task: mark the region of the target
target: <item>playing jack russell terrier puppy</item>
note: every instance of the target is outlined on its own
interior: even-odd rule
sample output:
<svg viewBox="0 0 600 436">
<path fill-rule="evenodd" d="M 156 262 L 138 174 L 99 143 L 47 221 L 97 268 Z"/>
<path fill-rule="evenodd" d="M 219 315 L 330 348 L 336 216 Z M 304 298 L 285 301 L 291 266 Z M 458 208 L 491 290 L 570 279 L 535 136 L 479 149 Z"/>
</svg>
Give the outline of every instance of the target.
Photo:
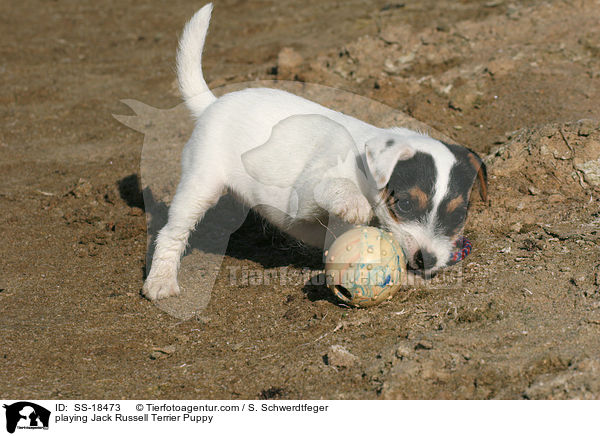
<svg viewBox="0 0 600 436">
<path fill-rule="evenodd" d="M 480 158 L 467 148 L 443 143 L 423 134 L 401 128 L 382 129 L 282 90 L 257 88 L 233 92 L 217 98 L 210 92 L 202 75 L 201 56 L 213 5 L 208 4 L 196 13 L 184 29 L 177 57 L 177 70 L 180 87 L 187 106 L 197 120 L 195 129 L 182 154 L 182 176 L 170 208 L 168 222 L 158 234 L 152 265 L 143 288 L 144 295 L 151 300 L 178 295 L 177 270 L 191 230 L 224 193 L 231 192 L 243 203 L 255 209 L 272 224 L 305 243 L 323 247 L 326 232 L 324 224 L 332 217 L 351 224 L 373 223 L 391 232 L 402 245 L 411 270 L 431 274 L 448 264 L 465 221 L 470 192 L 475 179 L 479 175 L 482 198 L 486 196 L 485 169 Z"/>
</svg>

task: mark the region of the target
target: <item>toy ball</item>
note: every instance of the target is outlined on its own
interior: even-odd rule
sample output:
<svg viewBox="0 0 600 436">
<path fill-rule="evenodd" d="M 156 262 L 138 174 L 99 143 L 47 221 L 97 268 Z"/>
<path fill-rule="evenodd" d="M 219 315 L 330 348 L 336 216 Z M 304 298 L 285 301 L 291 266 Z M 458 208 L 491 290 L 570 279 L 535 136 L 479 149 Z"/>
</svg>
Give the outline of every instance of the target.
<svg viewBox="0 0 600 436">
<path fill-rule="evenodd" d="M 325 253 L 325 270 L 327 285 L 339 300 L 348 305 L 363 307 L 372 306 L 392 297 L 406 280 L 406 266 L 405 257 L 401 247 L 389 232 L 373 227 L 361 226 L 348 231 L 338 237 Z"/>
</svg>

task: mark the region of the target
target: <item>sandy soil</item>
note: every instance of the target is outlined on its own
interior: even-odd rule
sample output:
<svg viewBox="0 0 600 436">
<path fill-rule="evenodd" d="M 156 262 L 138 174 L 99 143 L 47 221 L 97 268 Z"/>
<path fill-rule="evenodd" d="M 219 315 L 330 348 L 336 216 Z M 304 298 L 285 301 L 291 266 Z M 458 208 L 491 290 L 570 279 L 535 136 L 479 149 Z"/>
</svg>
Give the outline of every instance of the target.
<svg viewBox="0 0 600 436">
<path fill-rule="evenodd" d="M 119 123 L 111 114 L 132 114 L 119 100 L 133 98 L 166 110 L 180 103 L 174 84 L 174 60 L 177 38 L 185 21 L 201 4 L 176 0 L 167 10 L 161 2 L 22 1 L 17 4 L 1 3 L 0 92 L 0 380 L 7 398 L 326 398 L 600 398 L 600 202 L 600 4 L 596 1 L 358 1 L 217 1 L 205 54 L 205 74 L 212 87 L 259 79 L 290 79 L 332 86 L 374 99 L 404 112 L 486 156 L 490 178 L 490 202 L 473 201 L 466 233 L 475 246 L 469 258 L 454 268 L 449 281 L 403 290 L 392 300 L 365 311 L 338 306 L 324 289 L 314 286 L 255 284 L 229 286 L 227 268 L 320 267 L 319 253 L 298 248 L 251 216 L 233 236 L 218 281 L 203 315 L 187 321 L 173 318 L 140 296 L 146 261 L 146 219 L 138 182 L 143 135 Z M 296 63 L 277 56 L 285 46 L 292 48 Z"/>
</svg>

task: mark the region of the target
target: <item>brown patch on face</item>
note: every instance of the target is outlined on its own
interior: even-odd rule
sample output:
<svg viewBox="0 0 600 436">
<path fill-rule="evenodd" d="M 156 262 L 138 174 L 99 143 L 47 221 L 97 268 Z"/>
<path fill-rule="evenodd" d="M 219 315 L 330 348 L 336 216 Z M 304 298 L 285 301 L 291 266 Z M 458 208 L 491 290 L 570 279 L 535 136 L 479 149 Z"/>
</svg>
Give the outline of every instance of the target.
<svg viewBox="0 0 600 436">
<path fill-rule="evenodd" d="M 460 195 L 449 201 L 446 207 L 446 209 L 447 213 L 451 213 L 457 209 L 458 207 L 464 203 L 464 198 Z"/>
<path fill-rule="evenodd" d="M 488 198 L 487 187 L 487 176 L 486 171 L 485 164 L 478 159 L 473 153 L 469 153 L 468 156 L 469 161 L 473 167 L 477 170 L 477 176 L 479 183 L 480 198 L 486 203 Z"/>
<path fill-rule="evenodd" d="M 427 207 L 428 199 L 427 194 L 422 190 L 418 187 L 415 186 L 409 190 L 409 194 L 413 200 L 415 200 L 418 204 L 420 209 L 424 209 Z"/>
<path fill-rule="evenodd" d="M 386 188 L 384 188 L 381 195 L 382 195 L 383 199 L 391 216 L 395 221 L 399 223 L 402 222 L 395 212 L 394 213 L 393 207 L 395 200 L 391 192 Z"/>
</svg>

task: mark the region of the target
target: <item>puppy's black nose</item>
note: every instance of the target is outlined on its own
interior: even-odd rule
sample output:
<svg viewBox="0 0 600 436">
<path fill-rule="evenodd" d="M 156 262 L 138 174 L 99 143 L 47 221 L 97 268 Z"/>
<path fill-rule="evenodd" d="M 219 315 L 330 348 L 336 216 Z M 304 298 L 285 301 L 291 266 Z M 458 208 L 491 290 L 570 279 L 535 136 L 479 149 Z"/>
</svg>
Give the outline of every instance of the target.
<svg viewBox="0 0 600 436">
<path fill-rule="evenodd" d="M 437 257 L 433 254 L 425 250 L 418 250 L 414 256 L 414 261 L 417 266 L 419 270 L 427 270 L 435 266 L 437 262 Z"/>
</svg>

